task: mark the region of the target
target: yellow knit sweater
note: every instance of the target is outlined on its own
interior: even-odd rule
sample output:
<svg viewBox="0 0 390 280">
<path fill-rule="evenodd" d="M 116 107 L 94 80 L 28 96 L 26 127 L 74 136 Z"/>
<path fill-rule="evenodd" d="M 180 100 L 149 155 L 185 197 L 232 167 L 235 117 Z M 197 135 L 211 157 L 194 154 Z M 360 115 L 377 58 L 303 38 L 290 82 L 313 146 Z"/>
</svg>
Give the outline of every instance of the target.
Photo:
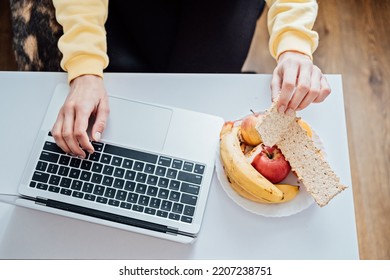
<svg viewBox="0 0 390 280">
<path fill-rule="evenodd" d="M 108 12 L 108 0 L 53 0 L 56 10 L 56 16 L 59 23 L 63 26 L 64 34 L 59 41 L 59 47 L 63 55 L 61 66 L 68 74 L 69 81 L 83 74 L 93 74 L 103 77 L 103 70 L 107 66 L 109 61 L 106 50 L 106 33 L 104 27 Z M 286 51 L 297 51 L 308 55 L 311 57 L 318 44 L 318 34 L 312 30 L 317 14 L 318 6 L 316 0 L 266 0 L 267 4 L 269 8 L 267 20 L 270 37 L 269 45 L 270 53 L 276 60 L 280 54 Z"/>
</svg>

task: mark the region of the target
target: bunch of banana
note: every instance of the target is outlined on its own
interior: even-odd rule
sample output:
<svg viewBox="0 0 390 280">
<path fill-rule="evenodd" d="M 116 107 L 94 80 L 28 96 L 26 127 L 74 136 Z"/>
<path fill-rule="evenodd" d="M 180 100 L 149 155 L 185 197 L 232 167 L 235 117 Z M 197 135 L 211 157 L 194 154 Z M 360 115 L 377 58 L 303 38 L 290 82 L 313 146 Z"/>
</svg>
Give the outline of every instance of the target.
<svg viewBox="0 0 390 280">
<path fill-rule="evenodd" d="M 241 148 L 240 137 L 240 126 L 236 126 L 231 122 L 227 122 L 221 130 L 220 149 L 220 155 L 223 167 L 229 181 L 233 189 L 241 196 L 252 201 L 262 203 L 280 203 L 289 201 L 295 197 L 299 191 L 299 187 L 285 184 L 273 184 L 259 173 L 248 161 Z"/>
</svg>

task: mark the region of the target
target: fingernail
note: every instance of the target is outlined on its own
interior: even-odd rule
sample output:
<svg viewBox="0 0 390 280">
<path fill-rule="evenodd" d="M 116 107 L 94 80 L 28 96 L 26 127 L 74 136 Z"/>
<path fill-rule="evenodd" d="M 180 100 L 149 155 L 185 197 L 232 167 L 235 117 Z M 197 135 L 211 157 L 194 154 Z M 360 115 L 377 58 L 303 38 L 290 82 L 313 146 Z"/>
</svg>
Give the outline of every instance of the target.
<svg viewBox="0 0 390 280">
<path fill-rule="evenodd" d="M 286 115 L 290 116 L 294 116 L 294 110 L 290 108 L 286 111 Z"/>
<path fill-rule="evenodd" d="M 101 139 L 101 133 L 100 132 L 96 132 L 94 136 L 95 140 L 98 141 Z"/>
<path fill-rule="evenodd" d="M 286 106 L 282 105 L 278 108 L 278 112 L 282 114 L 283 113 L 284 113 L 286 108 L 284 107 Z"/>
</svg>

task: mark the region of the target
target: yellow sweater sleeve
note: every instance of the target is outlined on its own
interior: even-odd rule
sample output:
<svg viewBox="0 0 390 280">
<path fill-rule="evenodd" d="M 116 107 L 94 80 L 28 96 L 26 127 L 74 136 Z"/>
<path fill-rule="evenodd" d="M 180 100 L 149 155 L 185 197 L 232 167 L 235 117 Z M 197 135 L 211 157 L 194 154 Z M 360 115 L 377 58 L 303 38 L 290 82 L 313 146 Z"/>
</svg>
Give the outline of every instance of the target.
<svg viewBox="0 0 390 280">
<path fill-rule="evenodd" d="M 312 30 L 317 16 L 318 8 L 317 0 L 266 0 L 267 4 L 269 8 L 267 21 L 268 29 L 270 35 L 269 48 L 272 56 L 276 59 L 285 51 L 296 51 L 307 55 L 311 57 L 318 45 L 318 33 Z"/>
<path fill-rule="evenodd" d="M 103 77 L 103 70 L 108 64 L 106 37 L 104 25 L 107 18 L 108 10 L 108 0 L 52 0 L 56 10 L 56 17 L 58 22 L 62 25 L 64 32 L 58 43 L 59 48 L 63 55 L 61 62 L 61 68 L 68 72 L 68 79 L 69 83 L 73 79 L 84 74 L 91 74 Z"/>
</svg>

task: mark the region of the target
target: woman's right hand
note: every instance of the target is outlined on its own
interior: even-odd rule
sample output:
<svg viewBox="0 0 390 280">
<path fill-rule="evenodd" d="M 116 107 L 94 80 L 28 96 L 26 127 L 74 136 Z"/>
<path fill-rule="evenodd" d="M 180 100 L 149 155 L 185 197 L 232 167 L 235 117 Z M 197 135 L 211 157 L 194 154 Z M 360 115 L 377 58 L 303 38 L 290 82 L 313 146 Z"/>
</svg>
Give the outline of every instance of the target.
<svg viewBox="0 0 390 280">
<path fill-rule="evenodd" d="M 58 146 L 65 152 L 81 158 L 86 158 L 86 154 L 84 150 L 89 153 L 93 153 L 94 149 L 90 141 L 87 131 L 90 117 L 94 115 L 95 119 L 91 133 L 91 137 L 93 141 L 99 141 L 107 122 L 109 111 L 109 105 L 107 93 L 102 78 L 94 75 L 83 75 L 76 78 L 71 82 L 69 94 L 60 110 L 56 121 L 51 132 Z"/>
</svg>

